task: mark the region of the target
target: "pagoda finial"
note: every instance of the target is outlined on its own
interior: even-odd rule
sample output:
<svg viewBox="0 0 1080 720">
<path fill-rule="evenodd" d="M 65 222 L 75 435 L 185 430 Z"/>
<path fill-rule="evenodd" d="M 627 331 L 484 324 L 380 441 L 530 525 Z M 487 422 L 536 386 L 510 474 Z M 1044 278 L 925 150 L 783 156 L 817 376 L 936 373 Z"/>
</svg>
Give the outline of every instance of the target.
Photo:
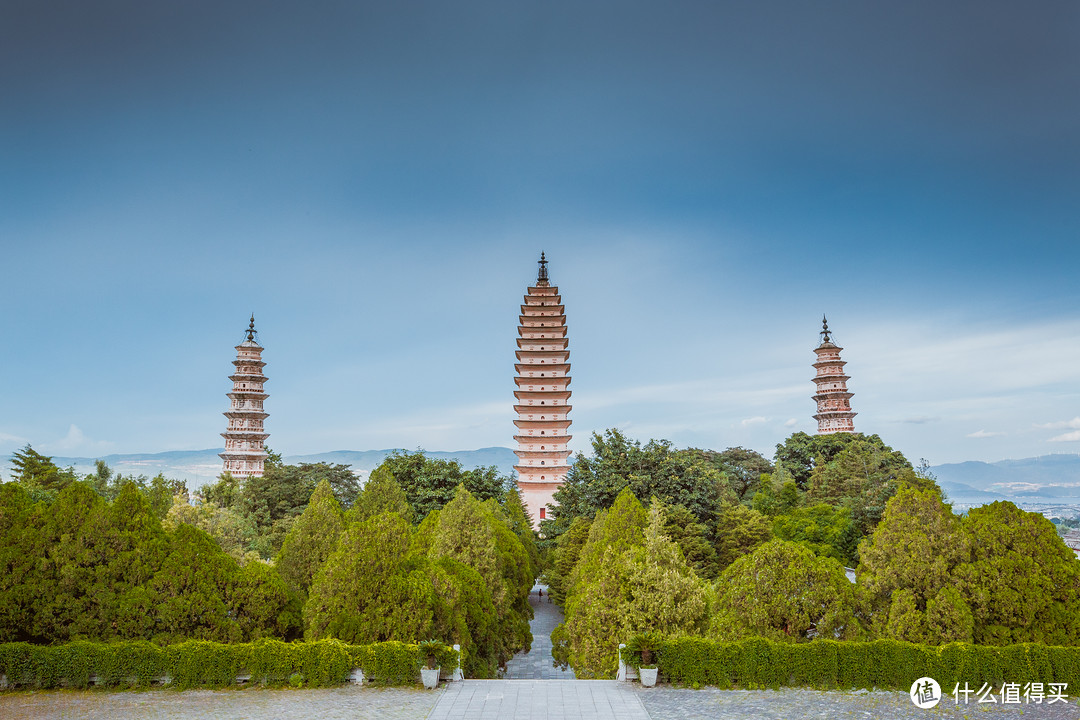
<svg viewBox="0 0 1080 720">
<path fill-rule="evenodd" d="M 248 330 L 247 331 L 247 341 L 254 341 L 256 332 L 254 322 L 254 317 L 253 313 L 252 313 Z"/>
<path fill-rule="evenodd" d="M 547 284 L 548 280 L 548 275 L 546 266 L 548 262 L 545 257 L 545 253 L 542 251 L 540 260 L 538 261 L 539 267 L 538 277 L 537 280 L 538 284 Z"/>
<path fill-rule="evenodd" d="M 822 341 L 823 343 L 831 341 L 830 337 L 830 333 L 825 315 L 823 315 L 823 329 L 820 334 L 822 335 Z"/>
</svg>

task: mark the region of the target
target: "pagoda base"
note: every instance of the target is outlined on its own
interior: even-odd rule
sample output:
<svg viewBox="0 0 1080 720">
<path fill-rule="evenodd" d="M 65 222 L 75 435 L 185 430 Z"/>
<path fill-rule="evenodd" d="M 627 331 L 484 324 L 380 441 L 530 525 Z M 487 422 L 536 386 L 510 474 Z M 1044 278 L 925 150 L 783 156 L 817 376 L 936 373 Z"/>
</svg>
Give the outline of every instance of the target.
<svg viewBox="0 0 1080 720">
<path fill-rule="evenodd" d="M 556 504 L 552 496 L 562 483 L 519 483 L 518 488 L 522 501 L 532 521 L 533 528 L 539 531 L 541 520 L 550 519 L 551 515 L 547 507 L 548 504 Z"/>
</svg>

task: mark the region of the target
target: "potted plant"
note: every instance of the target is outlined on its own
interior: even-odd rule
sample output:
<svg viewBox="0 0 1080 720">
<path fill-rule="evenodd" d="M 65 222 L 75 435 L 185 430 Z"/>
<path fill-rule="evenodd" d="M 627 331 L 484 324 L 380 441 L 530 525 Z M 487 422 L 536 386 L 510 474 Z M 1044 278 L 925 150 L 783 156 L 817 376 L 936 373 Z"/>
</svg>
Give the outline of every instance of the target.
<svg viewBox="0 0 1080 720">
<path fill-rule="evenodd" d="M 662 649 L 663 639 L 659 633 L 652 631 L 648 631 L 634 636 L 627 645 L 626 649 L 630 656 L 630 664 L 638 669 L 639 677 L 642 685 L 646 687 L 652 687 L 657 683 L 658 667 L 656 663 L 657 657 Z"/>
<path fill-rule="evenodd" d="M 418 643 L 421 660 L 421 675 L 424 687 L 428 689 L 435 689 L 438 685 L 441 668 L 437 660 L 445 649 L 442 642 L 435 640 L 426 640 Z"/>
</svg>

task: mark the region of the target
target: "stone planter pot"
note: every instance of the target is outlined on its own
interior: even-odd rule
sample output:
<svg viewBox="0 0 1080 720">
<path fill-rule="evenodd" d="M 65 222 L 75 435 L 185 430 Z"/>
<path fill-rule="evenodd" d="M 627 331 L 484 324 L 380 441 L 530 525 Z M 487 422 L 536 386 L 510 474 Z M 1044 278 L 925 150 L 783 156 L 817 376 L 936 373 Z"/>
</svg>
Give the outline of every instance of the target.
<svg viewBox="0 0 1080 720">
<path fill-rule="evenodd" d="M 650 668 L 641 667 L 639 670 L 640 681 L 643 687 L 654 687 L 657 681 L 658 668 L 654 667 Z"/>
<path fill-rule="evenodd" d="M 432 668 L 422 667 L 421 670 L 421 674 L 424 687 L 431 690 L 436 689 L 438 685 L 441 667 Z"/>
</svg>

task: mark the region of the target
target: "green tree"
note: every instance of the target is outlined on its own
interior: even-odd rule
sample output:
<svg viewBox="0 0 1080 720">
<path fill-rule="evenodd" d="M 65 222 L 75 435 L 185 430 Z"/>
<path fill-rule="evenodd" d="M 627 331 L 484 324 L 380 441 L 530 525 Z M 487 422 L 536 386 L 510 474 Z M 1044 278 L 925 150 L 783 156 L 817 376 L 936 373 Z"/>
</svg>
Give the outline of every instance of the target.
<svg viewBox="0 0 1080 720">
<path fill-rule="evenodd" d="M 734 447 L 720 452 L 706 451 L 705 454 L 711 463 L 727 477 L 730 486 L 740 501 L 753 496 L 759 487 L 762 474 L 771 474 L 775 471 L 772 463 L 758 452 L 740 447 Z"/>
<path fill-rule="evenodd" d="M 935 487 L 917 476 L 910 464 L 903 456 L 878 442 L 860 435 L 853 435 L 851 441 L 827 462 L 818 464 L 811 472 L 807 497 L 811 502 L 848 506 L 861 535 L 869 534 L 879 522 L 886 504 L 900 486 Z"/>
<path fill-rule="evenodd" d="M 707 613 L 707 597 L 706 586 L 685 561 L 678 545 L 667 537 L 664 505 L 654 499 L 650 506 L 648 523 L 644 533 L 644 545 L 634 555 L 634 561 L 629 578 L 630 602 L 631 609 L 630 626 L 633 632 L 655 631 L 665 635 L 695 634 L 704 630 Z"/>
<path fill-rule="evenodd" d="M 215 483 L 207 485 L 196 491 L 196 495 L 205 503 L 211 503 L 222 508 L 239 508 L 241 503 L 241 484 L 239 479 L 234 477 L 229 472 L 223 472 Z"/>
<path fill-rule="evenodd" d="M 112 500 L 115 496 L 114 487 L 112 483 L 114 473 L 104 460 L 99 459 L 95 461 L 95 473 L 87 476 L 86 480 L 92 484 L 96 492 L 103 497 Z"/>
<path fill-rule="evenodd" d="M 261 615 L 252 615 L 254 604 L 236 605 L 238 568 L 209 537 L 189 525 L 180 524 L 174 529 L 163 528 L 146 493 L 134 483 L 122 482 L 112 503 L 99 496 L 92 482 L 77 481 L 59 491 L 50 506 L 42 502 L 31 504 L 29 491 L 14 482 L 0 487 L 0 559 L 6 572 L 0 575 L 0 640 L 57 643 L 78 639 L 102 641 L 142 639 L 166 643 L 191 638 L 241 641 L 255 634 L 277 634 L 283 608 L 274 609 L 259 581 L 284 586 L 276 572 L 245 581 L 249 597 L 262 597 Z M 271 618 L 263 628 L 254 627 L 263 616 Z M 243 609 L 246 625 L 237 625 Z"/>
<path fill-rule="evenodd" d="M 579 677 L 602 677 L 614 675 L 617 663 L 617 645 L 637 632 L 654 630 L 667 634 L 686 634 L 703 630 L 707 610 L 705 585 L 685 562 L 678 547 L 665 533 L 665 512 L 662 504 L 654 497 L 648 514 L 630 491 L 624 489 L 610 509 L 598 513 L 589 532 L 589 539 L 572 574 L 574 581 L 566 606 L 566 621 L 552 633 L 556 659 L 571 664 Z"/>
<path fill-rule="evenodd" d="M 28 444 L 23 448 L 15 452 L 10 461 L 14 480 L 28 486 L 37 487 L 47 490 L 61 490 L 78 479 L 71 468 L 63 470 L 54 464 L 51 457 L 40 454 Z"/>
<path fill-rule="evenodd" d="M 34 608 L 41 596 L 50 592 L 41 572 L 41 565 L 45 548 L 39 536 L 40 532 L 34 521 L 36 517 L 30 493 L 18 482 L 0 483 L 0 568 L 4 568 L 0 575 L 0 642 L 33 641 Z"/>
<path fill-rule="evenodd" d="M 505 492 L 502 502 L 502 510 L 509 528 L 516 534 L 529 558 L 531 578 L 539 577 L 544 568 L 540 551 L 531 518 L 517 488 L 513 487 Z"/>
<path fill-rule="evenodd" d="M 517 536 L 509 527 L 495 502 L 481 503 L 461 485 L 457 489 L 454 499 L 440 511 L 431 549 L 432 557 L 453 559 L 475 569 L 487 585 L 496 611 L 495 636 L 498 644 L 494 651 L 501 665 L 520 650 L 529 650 L 532 638 L 528 623 L 533 614 L 527 598 L 534 579 L 529 557 Z"/>
<path fill-rule="evenodd" d="M 677 544 L 687 564 L 702 578 L 714 579 L 720 570 L 719 557 L 711 539 L 708 529 L 704 524 L 698 522 L 695 516 L 687 509 L 680 505 L 663 505 L 665 521 L 664 528 L 666 536 Z"/>
<path fill-rule="evenodd" d="M 197 505 L 191 505 L 187 498 L 181 497 L 167 512 L 163 524 L 169 532 L 174 532 L 179 524 L 185 523 L 201 530 L 209 535 L 223 551 L 243 566 L 261 557 L 257 552 L 251 548 L 258 535 L 258 530 L 251 518 L 232 509 L 220 507 L 213 502 L 205 500 Z"/>
<path fill-rule="evenodd" d="M 848 508 L 839 508 L 823 503 L 808 507 L 799 507 L 775 517 L 773 523 L 773 534 L 780 539 L 801 544 L 809 548 L 818 556 L 831 557 L 847 565 L 854 565 L 859 535 Z"/>
<path fill-rule="evenodd" d="M 872 534 L 860 543 L 858 576 L 877 635 L 914 642 L 939 643 L 954 641 L 971 641 L 972 622 L 970 608 L 965 612 L 953 592 L 955 568 L 969 555 L 969 540 L 961 531 L 959 520 L 936 491 L 902 487 L 887 505 L 882 519 Z M 939 624 L 951 620 L 951 625 Z M 928 616 L 932 611 L 933 623 Z"/>
<path fill-rule="evenodd" d="M 726 506 L 715 525 L 715 545 L 718 569 L 722 570 L 741 557 L 749 553 L 772 538 L 772 525 L 769 518 L 757 511 L 740 504 Z"/>
<path fill-rule="evenodd" d="M 422 451 L 411 453 L 396 451 L 385 459 L 380 467 L 387 470 L 404 491 L 408 502 L 415 512 L 417 521 L 423 520 L 431 511 L 441 508 L 452 500 L 458 485 L 463 484 L 472 495 L 480 500 L 494 499 L 500 502 L 505 491 L 513 485 L 512 480 L 500 474 L 494 465 L 465 471 L 457 461 L 428 458 Z"/>
<path fill-rule="evenodd" d="M 541 521 L 541 530 L 545 537 L 554 538 L 568 529 L 574 518 L 581 516 L 592 518 L 600 511 L 612 507 L 621 492 L 627 488 L 637 497 L 655 497 L 666 504 L 681 505 L 693 513 L 698 522 L 710 527 L 714 524 L 723 505 L 734 501 L 735 497 L 724 477 L 703 451 L 695 449 L 678 450 L 668 441 L 651 440 L 645 445 L 627 439 L 618 429 L 608 429 L 601 435 L 594 432 L 592 440 L 593 455 L 579 455 L 569 471 L 565 483 L 559 487 L 554 497 L 560 508 L 554 519 Z"/>
<path fill-rule="evenodd" d="M 853 586 L 847 579 L 842 566 L 830 558 L 817 558 L 808 548 L 780 540 L 773 540 L 737 560 L 722 573 L 717 582 L 716 610 L 711 619 L 710 634 L 722 640 L 736 640 L 753 635 L 779 641 L 803 642 L 817 637 L 845 640 L 857 639 L 862 633 L 857 617 L 857 604 Z"/>
<path fill-rule="evenodd" d="M 332 636 L 349 643 L 362 644 L 391 640 L 406 641 L 423 640 L 434 619 L 434 591 L 423 568 L 409 551 L 413 532 L 410 524 L 396 514 L 386 513 L 351 525 L 342 536 L 337 548 L 317 572 L 304 607 L 305 637 L 309 640 Z"/>
<path fill-rule="evenodd" d="M 40 595 L 34 601 L 30 635 L 41 642 L 63 642 L 78 636 L 95 636 L 100 630 L 100 617 L 96 600 L 90 591 L 95 579 L 95 564 L 100 555 L 97 541 L 104 530 L 107 508 L 106 504 L 87 483 L 73 482 L 58 493 L 55 500 L 47 510 L 39 503 L 31 520 L 41 531 L 36 534 L 37 546 L 29 551 L 38 558 L 39 572 L 36 578 Z"/>
<path fill-rule="evenodd" d="M 91 609 L 94 625 L 85 626 L 80 634 L 101 639 L 148 639 L 152 636 L 154 612 L 153 599 L 147 588 L 164 561 L 169 548 L 168 536 L 146 496 L 133 483 L 125 483 L 113 503 L 99 505 L 100 522 L 95 517 L 93 538 L 88 548 L 94 571 L 92 583 L 86 592 L 95 600 Z"/>
<path fill-rule="evenodd" d="M 1053 645 L 1080 645 L 1080 567 L 1072 552 L 1059 537 L 1052 523 L 1041 515 L 1023 511 L 1012 503 L 1000 501 L 970 510 L 960 525 L 971 553 L 955 570 L 958 583 L 974 614 L 973 640 L 980 644 L 1001 645 L 1032 642 Z"/>
<path fill-rule="evenodd" d="M 582 551 L 589 537 L 592 519 L 580 516 L 573 520 L 568 531 L 558 537 L 551 565 L 545 572 L 545 579 L 548 583 L 551 600 L 560 606 L 564 606 L 567 598 L 568 588 L 573 571 L 579 560 Z"/>
<path fill-rule="evenodd" d="M 556 658 L 573 665 L 576 674 L 580 677 L 611 675 L 617 662 L 615 655 L 619 635 L 628 634 L 627 621 L 630 610 L 627 599 L 630 573 L 632 569 L 632 550 L 643 545 L 648 514 L 629 488 L 623 488 L 610 508 L 597 513 L 590 526 L 588 538 L 566 584 L 565 620 L 552 635 Z"/>
<path fill-rule="evenodd" d="M 159 519 L 163 519 L 168 513 L 177 497 L 186 497 L 188 492 L 185 481 L 168 479 L 159 472 L 150 482 L 144 491 L 148 500 L 152 511 Z"/>
<path fill-rule="evenodd" d="M 228 599 L 231 617 L 235 619 L 244 640 L 253 641 L 265 637 L 274 637 L 292 640 L 302 636 L 302 600 L 298 595 L 290 591 L 281 575 L 272 567 L 263 562 L 257 560 L 237 569 Z"/>
<path fill-rule="evenodd" d="M 243 631 L 231 614 L 229 602 L 233 581 L 238 569 L 237 563 L 225 554 L 208 535 L 193 526 L 180 524 L 170 539 L 168 554 L 149 584 L 155 611 L 154 642 L 168 644 L 188 639 L 210 640 L 225 643 L 243 641 Z"/>
<path fill-rule="evenodd" d="M 347 514 L 347 518 L 350 523 L 365 520 L 385 512 L 394 512 L 411 523 L 415 516 L 403 490 L 385 465 L 382 465 L 371 472 L 361 492 Z"/>
<path fill-rule="evenodd" d="M 320 481 L 306 508 L 287 533 L 276 559 L 276 566 L 283 579 L 305 596 L 316 573 L 336 547 L 344 525 L 343 518 L 344 514 L 334 494 L 328 480 Z"/>
<path fill-rule="evenodd" d="M 879 436 L 875 435 L 866 436 L 860 433 L 835 433 L 810 436 L 803 432 L 798 432 L 789 437 L 785 442 L 777 445 L 775 460 L 789 471 L 800 490 L 808 490 L 813 470 L 830 462 L 846 448 L 853 443 L 860 443 L 865 449 L 872 449 L 891 457 L 887 464 L 898 467 L 902 466 L 911 467 L 910 462 L 900 453 L 885 445 Z"/>
</svg>

